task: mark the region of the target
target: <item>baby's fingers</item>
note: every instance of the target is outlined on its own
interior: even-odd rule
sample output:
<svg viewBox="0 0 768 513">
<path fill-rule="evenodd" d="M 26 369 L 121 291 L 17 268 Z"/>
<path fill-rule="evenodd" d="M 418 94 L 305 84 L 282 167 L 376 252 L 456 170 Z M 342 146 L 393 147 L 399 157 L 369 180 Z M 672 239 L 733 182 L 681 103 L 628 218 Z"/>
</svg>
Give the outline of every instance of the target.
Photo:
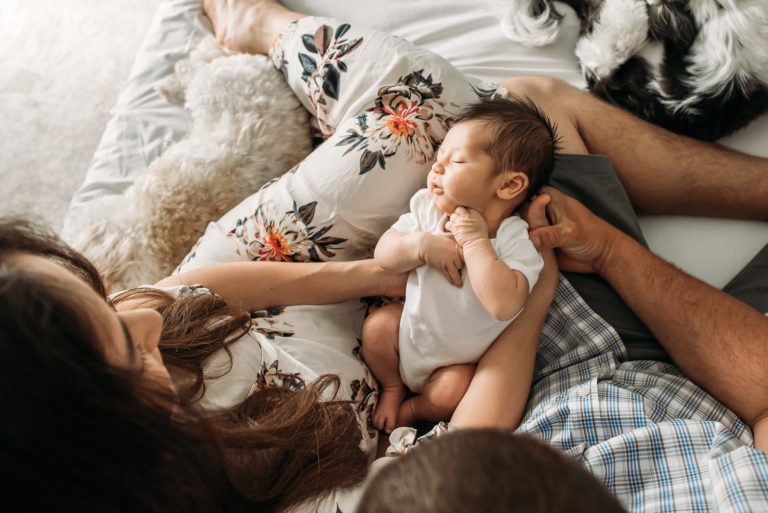
<svg viewBox="0 0 768 513">
<path fill-rule="evenodd" d="M 453 285 L 457 287 L 462 287 L 463 283 L 459 269 L 455 266 L 449 263 L 445 265 L 444 269 L 444 273 L 448 279 Z"/>
</svg>

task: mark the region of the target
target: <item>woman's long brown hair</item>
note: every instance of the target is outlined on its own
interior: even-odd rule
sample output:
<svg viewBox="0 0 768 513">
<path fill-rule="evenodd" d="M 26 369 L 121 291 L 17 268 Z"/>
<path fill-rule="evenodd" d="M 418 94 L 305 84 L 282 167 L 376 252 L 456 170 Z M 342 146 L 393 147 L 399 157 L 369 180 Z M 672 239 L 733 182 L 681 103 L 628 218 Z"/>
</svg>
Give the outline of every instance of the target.
<svg viewBox="0 0 768 513">
<path fill-rule="evenodd" d="M 96 270 L 87 260 L 43 230 L 19 220 L 0 222 L 0 358 L 14 369 L 6 375 L 0 391 L 0 408 L 11 422 L 0 422 L 0 448 L 5 460 L 0 478 L 14 490 L 0 499 L 13 510 L 62 511 L 281 511 L 336 489 L 358 484 L 365 474 L 369 456 L 360 448 L 361 432 L 349 402 L 324 400 L 337 392 L 340 384 L 336 376 L 324 376 L 302 389 L 265 388 L 254 393 L 233 409 L 212 414 L 201 412 L 195 405 L 205 391 L 204 363 L 211 354 L 224 349 L 250 326 L 249 314 L 234 314 L 224 299 L 214 294 L 192 295 L 178 299 L 151 288 L 119 295 L 113 303 L 140 299 L 163 314 L 164 324 L 160 347 L 166 364 L 178 381 L 178 396 L 172 396 L 134 371 L 107 365 L 89 317 L 75 296 L 46 277 L 3 262 L 8 254 L 22 252 L 53 258 L 77 274 L 103 297 L 105 288 Z M 176 404 L 171 414 L 168 403 Z"/>
</svg>

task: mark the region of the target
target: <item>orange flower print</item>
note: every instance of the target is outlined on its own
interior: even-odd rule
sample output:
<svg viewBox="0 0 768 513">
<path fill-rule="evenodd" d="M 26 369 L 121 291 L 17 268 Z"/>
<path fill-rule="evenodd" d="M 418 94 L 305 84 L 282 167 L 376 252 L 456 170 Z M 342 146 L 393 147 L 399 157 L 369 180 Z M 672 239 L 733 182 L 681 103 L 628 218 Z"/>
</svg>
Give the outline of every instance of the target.
<svg viewBox="0 0 768 513">
<path fill-rule="evenodd" d="M 454 105 L 439 99 L 443 89 L 442 83 L 432 81 L 432 76 L 420 70 L 401 77 L 396 84 L 380 87 L 374 107 L 356 118 L 357 124 L 340 139 L 336 146 L 348 146 L 345 155 L 353 150 L 360 151 L 360 175 L 365 174 L 378 166 L 385 169 L 387 159 L 402 149 L 407 158 L 419 163 L 425 163 L 434 158 L 434 152 L 441 142 L 444 135 L 457 118 L 459 112 L 453 112 Z"/>
<path fill-rule="evenodd" d="M 243 246 L 237 251 L 248 260 L 297 262 L 322 261 L 336 256 L 334 252 L 347 240 L 327 235 L 334 225 L 319 227 L 312 225 L 317 202 L 312 202 L 299 207 L 294 202 L 293 209 L 283 214 L 267 205 L 260 205 L 252 215 L 245 218 L 238 219 L 234 228 L 227 235 L 238 240 Z"/>
<path fill-rule="evenodd" d="M 390 116 L 387 120 L 386 125 L 390 132 L 398 138 L 404 138 L 410 136 L 417 126 L 416 122 L 408 118 L 418 115 L 419 109 L 416 100 L 409 102 L 403 102 L 394 110 L 388 107 L 383 109 L 384 113 Z"/>
<path fill-rule="evenodd" d="M 262 238 L 261 248 L 259 251 L 259 260 L 263 260 L 276 261 L 276 260 L 289 261 L 290 248 L 285 236 L 273 228 L 267 232 Z"/>
</svg>

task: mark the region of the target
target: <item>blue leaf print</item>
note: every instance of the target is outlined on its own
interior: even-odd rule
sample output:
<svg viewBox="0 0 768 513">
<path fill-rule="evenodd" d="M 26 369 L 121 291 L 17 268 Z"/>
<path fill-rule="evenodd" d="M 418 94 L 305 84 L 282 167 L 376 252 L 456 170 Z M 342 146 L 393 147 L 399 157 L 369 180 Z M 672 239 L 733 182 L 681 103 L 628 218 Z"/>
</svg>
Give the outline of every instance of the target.
<svg viewBox="0 0 768 513">
<path fill-rule="evenodd" d="M 312 53 L 319 53 L 312 36 L 308 34 L 304 34 L 302 37 L 302 41 L 306 49 Z"/>
<path fill-rule="evenodd" d="M 334 65 L 328 65 L 327 71 L 323 81 L 322 88 L 324 93 L 329 97 L 335 100 L 338 100 L 340 74 Z"/>
<path fill-rule="evenodd" d="M 298 56 L 303 69 L 302 77 L 305 79 L 315 72 L 317 67 L 316 63 L 313 58 L 303 53 L 299 53 Z"/>
<path fill-rule="evenodd" d="M 336 29 L 334 37 L 337 39 L 341 38 L 350 28 L 350 24 L 346 23 L 343 23 Z"/>
</svg>

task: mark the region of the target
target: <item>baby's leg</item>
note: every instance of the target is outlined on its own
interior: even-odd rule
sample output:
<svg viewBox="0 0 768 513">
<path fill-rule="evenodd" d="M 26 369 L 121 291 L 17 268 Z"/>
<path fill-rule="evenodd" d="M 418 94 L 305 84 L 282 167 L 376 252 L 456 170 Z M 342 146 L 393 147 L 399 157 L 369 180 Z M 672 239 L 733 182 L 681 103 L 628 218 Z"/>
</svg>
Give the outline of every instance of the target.
<svg viewBox="0 0 768 513">
<path fill-rule="evenodd" d="M 412 397 L 402 403 L 398 416 L 398 426 L 413 425 L 417 420 L 440 421 L 449 420 L 468 388 L 475 372 L 476 364 L 457 364 L 440 368 L 435 371 L 425 384 L 422 394 Z"/>
<path fill-rule="evenodd" d="M 401 303 L 391 303 L 383 306 L 370 313 L 364 323 L 362 331 L 362 346 L 363 358 L 379 383 L 379 395 L 373 417 L 374 426 L 387 432 L 391 432 L 398 424 L 397 414 L 404 396 L 404 385 L 399 372 L 399 359 L 398 344 L 400 320 L 403 308 Z"/>
</svg>

